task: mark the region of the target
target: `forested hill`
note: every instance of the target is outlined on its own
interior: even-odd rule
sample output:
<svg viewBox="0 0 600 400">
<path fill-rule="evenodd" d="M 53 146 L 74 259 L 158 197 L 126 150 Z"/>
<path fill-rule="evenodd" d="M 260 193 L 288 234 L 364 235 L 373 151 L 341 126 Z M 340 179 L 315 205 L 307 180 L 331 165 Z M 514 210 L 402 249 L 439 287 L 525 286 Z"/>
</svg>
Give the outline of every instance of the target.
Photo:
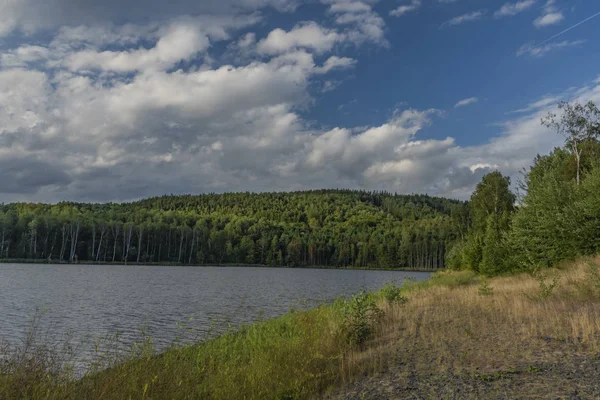
<svg viewBox="0 0 600 400">
<path fill-rule="evenodd" d="M 392 268 L 443 268 L 446 251 L 455 239 L 463 234 L 469 224 L 466 203 L 424 195 L 398 195 L 389 193 L 342 190 L 322 190 L 289 193 L 236 193 L 155 197 L 131 203 L 105 204 L 61 203 L 55 205 L 18 203 L 0 206 L 0 259 L 48 259 L 60 261 L 141 262 L 196 264 L 222 264 L 231 263 L 291 266 L 318 266 Z"/>
</svg>

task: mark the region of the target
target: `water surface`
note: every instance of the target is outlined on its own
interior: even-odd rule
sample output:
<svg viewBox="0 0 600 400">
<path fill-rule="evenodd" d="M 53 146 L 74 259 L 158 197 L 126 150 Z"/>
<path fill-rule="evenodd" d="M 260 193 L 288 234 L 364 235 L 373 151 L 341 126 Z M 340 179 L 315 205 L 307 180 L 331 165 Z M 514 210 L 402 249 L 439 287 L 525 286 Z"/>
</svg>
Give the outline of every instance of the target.
<svg viewBox="0 0 600 400">
<path fill-rule="evenodd" d="M 413 277 L 419 280 L 427 279 L 430 273 L 418 272 L 238 267 L 203 267 L 121 266 L 96 265 L 0 264 L 0 338 L 14 345 L 23 340 L 33 317 L 45 309 L 39 324 L 40 331 L 54 338 L 59 338 L 68 333 L 85 354 L 93 349 L 93 340 L 119 333 L 119 340 L 126 346 L 140 339 L 141 328 L 151 335 L 159 351 L 179 337 L 189 341 L 209 332 L 220 332 L 228 327 L 284 314 L 292 308 L 304 309 L 316 306 L 341 296 L 349 296 L 363 289 L 377 290 L 388 281 L 402 282 L 404 277 Z M 191 330 L 178 327 L 178 323 L 187 325 Z"/>
</svg>

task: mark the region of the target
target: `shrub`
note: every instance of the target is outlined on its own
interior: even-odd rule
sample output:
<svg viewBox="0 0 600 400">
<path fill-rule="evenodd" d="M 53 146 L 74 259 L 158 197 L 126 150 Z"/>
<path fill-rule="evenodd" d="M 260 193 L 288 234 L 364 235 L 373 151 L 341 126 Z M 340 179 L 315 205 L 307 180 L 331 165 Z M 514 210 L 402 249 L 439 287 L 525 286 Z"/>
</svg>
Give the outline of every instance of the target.
<svg viewBox="0 0 600 400">
<path fill-rule="evenodd" d="M 397 303 L 404 304 L 409 300 L 404 296 L 403 296 L 401 291 L 401 287 L 394 282 L 387 282 L 381 291 L 381 293 L 385 300 L 390 303 Z"/>
<path fill-rule="evenodd" d="M 546 299 L 551 296 L 553 291 L 556 287 L 558 283 L 558 277 L 554 276 L 551 281 L 552 282 L 547 283 L 547 276 L 542 273 L 538 273 L 536 278 L 537 278 L 539 284 L 539 288 L 537 297 L 542 300 Z"/>
<path fill-rule="evenodd" d="M 362 346 L 366 341 L 372 337 L 377 323 L 383 315 L 383 311 L 378 308 L 373 297 L 362 290 L 359 294 L 354 295 L 351 299 L 347 301 L 344 314 L 344 326 L 348 343 L 352 346 Z"/>
</svg>

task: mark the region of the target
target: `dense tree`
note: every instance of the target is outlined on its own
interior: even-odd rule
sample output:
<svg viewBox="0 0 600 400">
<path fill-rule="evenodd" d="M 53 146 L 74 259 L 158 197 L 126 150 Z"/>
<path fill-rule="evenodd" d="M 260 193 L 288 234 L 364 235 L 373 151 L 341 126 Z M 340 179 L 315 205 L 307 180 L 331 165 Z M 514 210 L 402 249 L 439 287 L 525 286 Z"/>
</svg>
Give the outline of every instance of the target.
<svg viewBox="0 0 600 400">
<path fill-rule="evenodd" d="M 600 253 L 600 146 L 600 112 L 593 103 L 581 104 L 560 103 L 559 108 L 562 112 L 559 117 L 551 112 L 541 123 L 553 128 L 565 137 L 565 145 L 544 156 L 537 156 L 520 185 L 522 195 L 518 202 L 518 210 L 513 212 L 513 197 L 508 191 L 510 182 L 498 173 L 487 175 L 478 186 L 471 199 L 470 207 L 472 223 L 465 240 L 455 244 L 447 256 L 447 264 L 453 268 L 468 268 L 488 274 L 496 274 L 518 269 L 529 271 L 553 265 L 563 260 L 583 255 L 590 255 Z"/>
<path fill-rule="evenodd" d="M 54 205 L 17 203 L 0 206 L 0 259 L 48 259 L 57 261 L 140 262 L 195 264 L 217 264 L 232 263 L 301 266 L 355 266 L 377 268 L 445 268 L 445 254 L 457 237 L 466 231 L 468 213 L 466 203 L 422 195 L 398 195 L 389 193 L 341 190 L 323 190 L 291 193 L 237 193 L 156 197 L 132 203 L 104 204 L 61 203 Z"/>
<path fill-rule="evenodd" d="M 503 176 L 498 170 L 485 175 L 477 186 L 471 197 L 470 207 L 474 233 L 480 235 L 484 235 L 487 229 L 491 216 L 499 223 L 503 214 L 511 214 L 514 210 L 515 197 L 510 188 L 510 178 Z M 505 230 L 508 226 L 499 226 L 499 229 Z"/>
</svg>

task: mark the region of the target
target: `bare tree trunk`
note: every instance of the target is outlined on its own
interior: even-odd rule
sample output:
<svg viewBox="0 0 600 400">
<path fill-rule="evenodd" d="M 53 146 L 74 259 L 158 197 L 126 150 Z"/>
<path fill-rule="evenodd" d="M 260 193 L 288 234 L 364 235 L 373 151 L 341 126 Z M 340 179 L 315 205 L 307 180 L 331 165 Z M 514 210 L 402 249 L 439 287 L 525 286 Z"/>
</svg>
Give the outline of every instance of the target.
<svg viewBox="0 0 600 400">
<path fill-rule="evenodd" d="M 143 225 L 140 225 L 138 228 L 138 247 L 137 258 L 136 262 L 139 263 L 140 261 L 141 249 L 142 245 L 143 231 Z"/>
<path fill-rule="evenodd" d="M 70 259 L 71 263 L 73 261 L 76 254 L 78 239 L 79 232 L 80 230 L 81 222 L 77 220 L 77 221 L 71 223 L 70 226 L 70 234 L 71 244 L 70 255 Z"/>
<path fill-rule="evenodd" d="M 101 233 L 98 246 L 96 253 L 96 257 L 95 260 L 97 261 L 99 260 L 102 243 L 104 234 L 106 230 L 106 228 L 101 228 Z"/>
<path fill-rule="evenodd" d="M 95 250 L 96 232 L 96 228 L 95 224 L 92 224 L 92 240 L 91 255 L 92 259 L 95 259 Z"/>
<path fill-rule="evenodd" d="M 116 257 L 116 250 L 117 242 L 120 230 L 120 226 L 118 224 L 114 224 L 111 228 L 111 230 L 113 234 L 114 241 L 113 250 L 112 262 L 114 262 Z"/>
<path fill-rule="evenodd" d="M 67 226 L 63 224 L 61 231 L 62 233 L 61 249 L 60 250 L 59 260 L 62 261 L 64 257 L 64 254 L 66 250 Z"/>
<path fill-rule="evenodd" d="M 196 229 L 193 229 L 193 231 L 191 247 L 188 263 L 189 264 L 191 264 L 194 247 L 196 236 Z"/>
<path fill-rule="evenodd" d="M 182 249 L 184 237 L 184 231 L 182 228 L 180 231 L 180 242 L 179 251 L 178 262 L 181 262 Z"/>
<path fill-rule="evenodd" d="M 125 263 L 127 263 L 133 232 L 133 224 L 129 224 L 127 231 L 124 231 L 124 248 L 125 246 L 124 253 L 124 257 L 123 259 Z"/>
</svg>

